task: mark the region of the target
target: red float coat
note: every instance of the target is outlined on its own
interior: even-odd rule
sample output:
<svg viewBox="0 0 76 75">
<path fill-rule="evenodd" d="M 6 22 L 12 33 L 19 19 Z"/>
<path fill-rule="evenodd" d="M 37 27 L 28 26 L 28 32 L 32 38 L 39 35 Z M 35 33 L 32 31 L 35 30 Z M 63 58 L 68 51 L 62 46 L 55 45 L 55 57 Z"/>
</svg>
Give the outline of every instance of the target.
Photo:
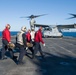
<svg viewBox="0 0 76 75">
<path fill-rule="evenodd" d="M 44 42 L 42 38 L 42 33 L 40 29 L 35 33 L 35 40 L 34 38 L 35 42 L 42 42 L 40 43 L 44 44 Z"/>
<path fill-rule="evenodd" d="M 7 28 L 5 28 L 2 32 L 2 39 L 4 39 L 8 41 L 9 43 L 11 39 L 11 38 L 9 29 Z"/>
<path fill-rule="evenodd" d="M 31 42 L 31 35 L 28 31 L 26 34 L 26 36 L 27 42 Z"/>
</svg>

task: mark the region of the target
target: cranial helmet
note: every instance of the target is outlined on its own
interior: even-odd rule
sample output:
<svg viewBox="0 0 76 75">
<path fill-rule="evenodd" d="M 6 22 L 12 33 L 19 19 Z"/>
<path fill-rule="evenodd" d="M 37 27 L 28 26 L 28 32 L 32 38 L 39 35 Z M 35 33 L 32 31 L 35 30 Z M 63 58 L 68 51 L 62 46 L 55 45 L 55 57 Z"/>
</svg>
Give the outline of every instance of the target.
<svg viewBox="0 0 76 75">
<path fill-rule="evenodd" d="M 10 27 L 11 27 L 9 23 L 8 25 L 7 23 L 6 28 L 10 29 Z"/>
<path fill-rule="evenodd" d="M 24 32 L 26 31 L 26 27 L 24 25 L 22 28 L 21 26 L 21 31 L 25 31 Z"/>
<path fill-rule="evenodd" d="M 8 45 L 8 48 L 13 49 L 15 48 L 15 44 L 13 43 L 8 43 L 7 47 Z"/>
</svg>

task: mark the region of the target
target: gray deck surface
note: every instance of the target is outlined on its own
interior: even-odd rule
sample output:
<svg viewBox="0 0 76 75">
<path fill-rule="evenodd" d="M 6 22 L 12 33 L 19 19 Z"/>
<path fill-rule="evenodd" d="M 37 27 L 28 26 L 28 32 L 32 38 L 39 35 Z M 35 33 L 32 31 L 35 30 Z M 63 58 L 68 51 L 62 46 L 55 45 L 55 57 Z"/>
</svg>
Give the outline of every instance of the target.
<svg viewBox="0 0 76 75">
<path fill-rule="evenodd" d="M 38 52 L 35 59 L 32 59 L 28 57 L 26 55 L 23 60 L 25 63 L 24 65 L 17 65 L 15 61 L 12 60 L 12 59 L 8 57 L 8 59 L 4 60 L 0 60 L 0 75 L 76 75 L 76 38 L 44 38 L 44 40 L 46 45 L 44 48 L 41 43 L 42 49 L 44 53 L 45 57 L 43 60 Z M 29 56 L 31 57 L 31 53 L 28 49 Z M 2 44 L 1 43 L 1 37 L 0 40 L 0 49 Z M 12 41 L 15 42 L 15 40 L 16 39 L 12 38 Z M 19 53 L 15 53 L 15 55 L 19 56 Z"/>
</svg>

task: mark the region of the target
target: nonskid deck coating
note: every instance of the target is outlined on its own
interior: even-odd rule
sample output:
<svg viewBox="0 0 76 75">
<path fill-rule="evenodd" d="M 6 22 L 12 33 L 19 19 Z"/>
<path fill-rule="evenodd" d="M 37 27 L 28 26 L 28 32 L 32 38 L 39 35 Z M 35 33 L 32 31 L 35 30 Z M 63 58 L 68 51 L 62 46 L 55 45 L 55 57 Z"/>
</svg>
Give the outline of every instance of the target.
<svg viewBox="0 0 76 75">
<path fill-rule="evenodd" d="M 0 60 L 0 75 L 76 75 L 76 38 L 43 38 L 45 42 L 46 46 L 44 48 L 41 43 L 41 46 L 44 53 L 45 57 L 43 60 L 38 52 L 37 55 L 35 59 L 32 59 L 26 56 L 25 55 L 24 60 L 25 64 L 23 65 L 17 65 L 13 60 L 8 57 L 8 59 L 4 60 Z M 12 42 L 15 42 L 15 37 L 12 37 Z M 30 53 L 29 55 L 31 58 L 31 53 L 28 49 L 28 53 Z M 19 53 L 15 53 L 15 55 L 19 56 Z M 0 43 L 0 49 L 2 44 L 2 43 Z M 1 42 L 1 38 L 0 41 Z"/>
</svg>

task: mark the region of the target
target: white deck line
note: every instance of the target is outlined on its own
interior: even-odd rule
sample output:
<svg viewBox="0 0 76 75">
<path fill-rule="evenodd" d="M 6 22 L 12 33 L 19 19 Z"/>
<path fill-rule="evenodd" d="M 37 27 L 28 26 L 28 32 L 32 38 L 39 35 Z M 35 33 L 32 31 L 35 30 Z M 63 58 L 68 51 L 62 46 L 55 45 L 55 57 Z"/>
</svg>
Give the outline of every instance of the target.
<svg viewBox="0 0 76 75">
<path fill-rule="evenodd" d="M 54 44 L 63 49 L 71 54 L 73 54 L 76 58 L 76 54 L 71 51 L 70 51 L 63 47 L 58 45 L 57 44 L 53 42 Z M 56 51 L 57 51 L 57 50 L 56 49 Z"/>
</svg>

